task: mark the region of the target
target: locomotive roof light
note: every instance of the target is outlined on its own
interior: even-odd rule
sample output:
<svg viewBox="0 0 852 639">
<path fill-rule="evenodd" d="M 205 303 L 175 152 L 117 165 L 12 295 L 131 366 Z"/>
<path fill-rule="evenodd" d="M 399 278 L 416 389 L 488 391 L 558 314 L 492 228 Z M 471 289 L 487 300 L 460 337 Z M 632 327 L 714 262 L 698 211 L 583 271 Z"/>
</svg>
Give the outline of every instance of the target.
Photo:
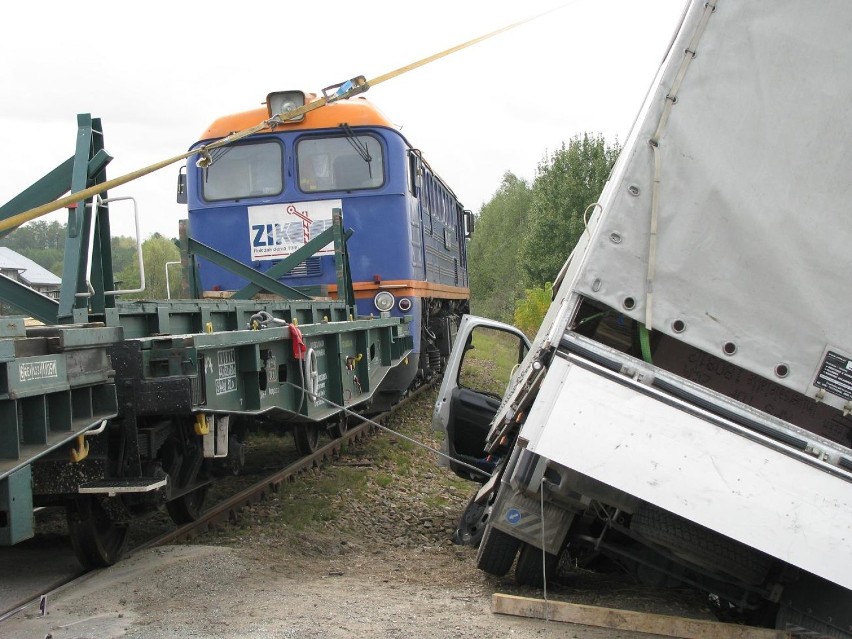
<svg viewBox="0 0 852 639">
<path fill-rule="evenodd" d="M 374 298 L 374 305 L 380 313 L 385 313 L 390 311 L 394 307 L 395 301 L 393 295 L 387 291 L 379 291 Z"/>
<path fill-rule="evenodd" d="M 410 310 L 412 306 L 411 300 L 407 298 L 400 298 L 397 303 L 399 310 L 403 312 L 406 312 Z"/>
<path fill-rule="evenodd" d="M 268 94 L 266 101 L 270 119 L 280 114 L 289 112 L 305 105 L 306 99 L 306 94 L 302 91 L 281 91 Z M 296 122 L 304 120 L 305 114 L 299 116 L 283 122 Z"/>
</svg>

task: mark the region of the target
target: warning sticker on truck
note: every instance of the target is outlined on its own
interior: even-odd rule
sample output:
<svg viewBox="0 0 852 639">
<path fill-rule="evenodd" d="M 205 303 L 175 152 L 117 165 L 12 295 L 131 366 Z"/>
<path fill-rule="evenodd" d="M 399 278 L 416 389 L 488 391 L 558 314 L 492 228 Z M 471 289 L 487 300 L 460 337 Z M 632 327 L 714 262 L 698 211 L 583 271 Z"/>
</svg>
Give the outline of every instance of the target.
<svg viewBox="0 0 852 639">
<path fill-rule="evenodd" d="M 852 400 L 852 359 L 833 351 L 828 350 L 814 382 L 815 386 L 846 400 Z"/>
</svg>

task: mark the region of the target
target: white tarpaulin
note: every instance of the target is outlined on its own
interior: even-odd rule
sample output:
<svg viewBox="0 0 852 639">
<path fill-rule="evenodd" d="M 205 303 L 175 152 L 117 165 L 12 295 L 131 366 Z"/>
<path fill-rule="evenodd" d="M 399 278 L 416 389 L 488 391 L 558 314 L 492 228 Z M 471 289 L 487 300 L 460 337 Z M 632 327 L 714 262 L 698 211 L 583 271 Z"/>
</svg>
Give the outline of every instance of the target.
<svg viewBox="0 0 852 639">
<path fill-rule="evenodd" d="M 650 316 L 654 328 L 812 397 L 820 390 L 812 384 L 821 370 L 825 400 L 840 408 L 852 397 L 852 301 L 849 278 L 852 273 L 852 178 L 852 4 L 846 0 L 743 2 L 717 0 L 715 9 L 693 2 L 601 199 L 602 210 L 573 288 L 644 323 Z M 650 232 L 656 222 L 656 241 Z"/>
</svg>

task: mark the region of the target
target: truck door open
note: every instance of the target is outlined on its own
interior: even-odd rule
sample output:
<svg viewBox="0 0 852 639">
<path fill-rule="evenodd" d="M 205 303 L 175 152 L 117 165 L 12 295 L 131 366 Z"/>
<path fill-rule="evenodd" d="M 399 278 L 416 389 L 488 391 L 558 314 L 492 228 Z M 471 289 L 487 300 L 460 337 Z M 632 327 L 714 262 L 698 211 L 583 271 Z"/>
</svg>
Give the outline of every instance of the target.
<svg viewBox="0 0 852 639">
<path fill-rule="evenodd" d="M 459 477 L 485 482 L 498 460 L 486 456 L 484 446 L 493 419 L 501 405 L 501 398 L 512 374 L 529 349 L 529 340 L 517 329 L 495 321 L 468 315 L 463 318 L 444 376 L 433 418 L 433 428 L 444 434 L 443 449 L 452 460 L 442 460 L 442 465 L 450 467 Z M 481 469 L 484 473 L 478 473 L 470 466 Z M 467 466 L 454 462 L 464 462 Z"/>
</svg>

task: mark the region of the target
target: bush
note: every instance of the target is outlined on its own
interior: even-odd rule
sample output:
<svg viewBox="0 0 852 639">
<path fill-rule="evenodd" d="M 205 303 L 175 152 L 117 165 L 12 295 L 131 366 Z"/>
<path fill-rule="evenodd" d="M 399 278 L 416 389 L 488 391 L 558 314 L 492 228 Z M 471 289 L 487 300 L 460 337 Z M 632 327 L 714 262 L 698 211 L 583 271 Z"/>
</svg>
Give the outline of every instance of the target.
<svg viewBox="0 0 852 639">
<path fill-rule="evenodd" d="M 540 326 L 551 303 L 553 292 L 552 283 L 546 283 L 540 288 L 526 289 L 524 297 L 516 303 L 514 315 L 514 324 L 529 337 L 533 338 Z"/>
</svg>

